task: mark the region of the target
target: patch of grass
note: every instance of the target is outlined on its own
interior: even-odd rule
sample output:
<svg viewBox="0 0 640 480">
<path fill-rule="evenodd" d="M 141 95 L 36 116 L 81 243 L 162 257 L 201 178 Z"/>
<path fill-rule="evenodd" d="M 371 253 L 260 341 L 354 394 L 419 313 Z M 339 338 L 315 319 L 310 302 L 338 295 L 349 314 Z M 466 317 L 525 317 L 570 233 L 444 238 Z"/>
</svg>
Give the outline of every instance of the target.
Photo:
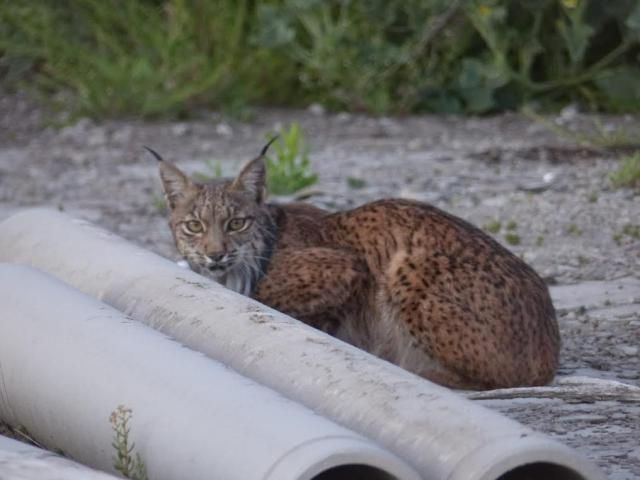
<svg viewBox="0 0 640 480">
<path fill-rule="evenodd" d="M 505 234 L 505 239 L 508 244 L 513 245 L 518 245 L 521 243 L 521 239 L 519 235 L 515 233 L 511 232 L 509 232 Z"/>
<path fill-rule="evenodd" d="M 539 247 L 543 245 L 544 243 L 544 236 L 540 235 L 536 238 L 535 243 L 535 245 Z"/>
<path fill-rule="evenodd" d="M 619 188 L 623 187 L 630 188 L 640 189 L 640 152 L 623 157 L 620 162 L 616 170 L 610 174 L 609 178 L 614 187 Z"/>
<path fill-rule="evenodd" d="M 114 434 L 112 445 L 116 452 L 116 456 L 114 459 L 114 467 L 122 476 L 131 480 L 148 480 L 146 467 L 139 453 L 133 454 L 135 447 L 135 443 L 130 441 L 129 437 L 130 433 L 130 428 L 129 423 L 132 417 L 132 410 L 120 404 L 111 414 L 109 418 Z"/>
<path fill-rule="evenodd" d="M 614 241 L 617 245 L 621 245 L 622 243 L 623 235 L 621 232 L 617 232 L 612 235 L 613 242 Z"/>
<path fill-rule="evenodd" d="M 581 236 L 583 233 L 582 229 L 581 229 L 575 224 L 570 224 L 567 229 L 567 233 L 570 235 L 575 236 Z"/>
<path fill-rule="evenodd" d="M 267 51 L 249 45 L 245 37 L 252 21 L 252 13 L 247 0 L 221 0 L 213 2 L 158 1 L 78 0 L 71 4 L 49 0 L 35 2 L 18 0 L 4 5 L 0 13 L 0 52 L 13 58 L 25 58 L 40 66 L 34 70 L 37 83 L 43 92 L 66 90 L 74 95 L 65 97 L 66 103 L 71 99 L 78 114 L 96 117 L 129 115 L 152 116 L 167 114 L 184 115 L 192 103 L 214 105 L 224 104 L 227 98 L 251 100 L 253 92 L 263 92 L 262 79 L 255 74 L 255 65 L 260 57 L 264 76 L 270 70 Z"/>
<path fill-rule="evenodd" d="M 513 231 L 517 230 L 518 226 L 517 222 L 511 220 L 507 223 L 506 228 L 506 229 L 510 231 Z"/>
<path fill-rule="evenodd" d="M 599 196 L 597 192 L 592 192 L 588 195 L 587 199 L 589 203 L 597 203 Z"/>
<path fill-rule="evenodd" d="M 636 240 L 640 240 L 640 225 L 634 224 L 628 224 L 623 227 L 622 232 L 623 234 L 628 236 Z"/>
<path fill-rule="evenodd" d="M 25 442 L 43 449 L 45 449 L 45 447 L 37 441 L 33 437 L 28 430 L 24 425 L 19 425 L 15 427 L 8 427 L 14 435 L 18 436 L 21 440 Z"/>
<path fill-rule="evenodd" d="M 493 234 L 495 234 L 499 233 L 502 227 L 502 223 L 498 220 L 494 220 L 486 224 L 484 227 L 485 230 Z"/>
<path fill-rule="evenodd" d="M 640 144 L 638 138 L 640 132 L 631 132 L 623 128 L 610 129 L 605 127 L 600 120 L 596 118 L 592 120 L 590 126 L 577 131 L 564 126 L 557 123 L 552 119 L 539 114 L 528 108 L 523 108 L 523 114 L 541 125 L 559 137 L 585 147 L 608 149 L 623 148 L 637 148 Z"/>
<path fill-rule="evenodd" d="M 298 122 L 293 122 L 289 128 L 281 133 L 279 138 L 272 147 L 273 155 L 266 155 L 267 175 L 267 188 L 269 192 L 278 195 L 292 194 L 317 182 L 319 176 L 312 171 L 308 154 L 308 149 Z"/>
<path fill-rule="evenodd" d="M 627 238 L 634 240 L 640 240 L 640 224 L 625 224 L 621 230 L 613 234 L 612 238 L 617 245 L 622 245 L 623 241 Z"/>
<path fill-rule="evenodd" d="M 358 178 L 349 176 L 346 179 L 348 186 L 353 189 L 360 189 L 365 188 L 367 184 L 365 180 Z"/>
<path fill-rule="evenodd" d="M 165 197 L 163 194 L 154 193 L 152 196 L 152 203 L 154 207 L 158 212 L 162 213 L 166 211 L 167 207 L 167 205 Z"/>
</svg>

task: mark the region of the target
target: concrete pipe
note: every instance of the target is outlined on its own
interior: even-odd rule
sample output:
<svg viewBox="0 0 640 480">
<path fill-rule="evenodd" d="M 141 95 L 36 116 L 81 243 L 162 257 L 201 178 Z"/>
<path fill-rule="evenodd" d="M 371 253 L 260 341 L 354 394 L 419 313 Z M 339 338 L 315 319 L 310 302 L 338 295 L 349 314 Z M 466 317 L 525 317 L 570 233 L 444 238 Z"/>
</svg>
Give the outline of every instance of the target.
<svg viewBox="0 0 640 480">
<path fill-rule="evenodd" d="M 368 478 L 417 480 L 420 476 L 399 459 L 357 434 L 342 427 L 273 391 L 178 343 L 44 273 L 22 265 L 0 264 L 0 418 L 10 424 L 23 426 L 37 439 L 49 447 L 58 448 L 83 463 L 105 471 L 114 471 L 114 433 L 110 415 L 120 404 L 131 410 L 130 439 L 145 465 L 150 479 L 301 480 L 344 478 L 345 472 L 365 472 Z M 121 409 L 118 424 L 122 429 L 125 412 Z"/>
<path fill-rule="evenodd" d="M 54 211 L 32 210 L 17 214 L 0 224 L 0 259 L 34 265 L 179 340 L 189 346 L 225 363 L 245 375 L 376 441 L 412 464 L 426 480 L 510 480 L 527 479 L 535 475 L 551 480 L 592 480 L 604 478 L 598 469 L 571 449 L 500 415 L 462 398 L 456 394 L 326 335 L 250 299 L 243 297 L 88 223 Z"/>
<path fill-rule="evenodd" d="M 117 480 L 117 477 L 96 471 L 53 453 L 0 435 L 0 479 L 5 480 Z"/>
</svg>

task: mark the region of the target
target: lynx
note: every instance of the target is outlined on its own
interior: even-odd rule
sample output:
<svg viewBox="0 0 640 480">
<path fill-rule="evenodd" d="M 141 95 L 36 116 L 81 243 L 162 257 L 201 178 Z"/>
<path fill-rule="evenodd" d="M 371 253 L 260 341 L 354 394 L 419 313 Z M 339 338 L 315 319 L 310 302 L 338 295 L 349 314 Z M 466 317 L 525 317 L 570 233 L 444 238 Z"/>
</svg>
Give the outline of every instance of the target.
<svg viewBox="0 0 640 480">
<path fill-rule="evenodd" d="M 149 148 L 158 161 L 169 212 L 169 223 L 177 249 L 193 270 L 239 292 L 439 384 L 458 389 L 483 389 L 546 384 L 553 378 L 558 362 L 560 340 L 555 313 L 546 285 L 530 267 L 482 231 L 463 220 L 427 204 L 399 199 L 378 200 L 351 210 L 333 213 L 302 203 L 278 205 L 265 201 L 265 155 L 268 144 L 257 158 L 248 163 L 235 179 L 220 179 L 198 184 Z"/>
</svg>

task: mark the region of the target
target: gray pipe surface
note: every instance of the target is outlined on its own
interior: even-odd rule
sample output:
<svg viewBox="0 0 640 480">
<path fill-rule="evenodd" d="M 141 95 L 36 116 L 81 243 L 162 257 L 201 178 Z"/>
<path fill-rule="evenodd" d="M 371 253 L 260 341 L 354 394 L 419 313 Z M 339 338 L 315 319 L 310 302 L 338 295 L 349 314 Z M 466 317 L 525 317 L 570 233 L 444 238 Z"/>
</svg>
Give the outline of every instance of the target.
<svg viewBox="0 0 640 480">
<path fill-rule="evenodd" d="M 56 454 L 0 435 L 0 480 L 116 480 L 119 478 L 89 468 Z"/>
<path fill-rule="evenodd" d="M 306 408 L 210 359 L 74 289 L 55 278 L 26 266 L 0 263 L 0 309 L 3 313 L 0 329 L 0 418 L 10 424 L 24 426 L 36 438 L 51 447 L 59 448 L 80 461 L 105 471 L 114 471 L 114 433 L 108 417 L 122 404 L 132 412 L 129 443 L 136 445 L 135 454 L 140 453 L 151 480 L 253 480 L 291 480 L 340 479 L 339 473 L 358 468 L 377 480 L 418 480 L 419 476 L 402 461 L 359 435 L 315 414 Z"/>
<path fill-rule="evenodd" d="M 17 214 L 0 224 L 0 260 L 31 264 L 63 279 L 67 282 L 215 359 L 222 361 L 243 374 L 374 440 L 411 463 L 426 480 L 519 480 L 535 475 L 551 480 L 595 480 L 605 478 L 594 465 L 564 445 L 427 381 L 212 282 L 88 223 L 54 211 L 33 210 Z"/>
</svg>

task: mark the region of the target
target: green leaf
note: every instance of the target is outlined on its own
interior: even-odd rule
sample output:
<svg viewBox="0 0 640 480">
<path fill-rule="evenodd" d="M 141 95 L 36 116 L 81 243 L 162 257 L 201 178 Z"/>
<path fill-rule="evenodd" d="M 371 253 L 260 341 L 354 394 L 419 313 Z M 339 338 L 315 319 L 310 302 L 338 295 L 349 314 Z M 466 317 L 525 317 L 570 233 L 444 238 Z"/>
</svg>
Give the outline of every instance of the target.
<svg viewBox="0 0 640 480">
<path fill-rule="evenodd" d="M 462 60 L 462 65 L 457 80 L 457 84 L 460 94 L 463 98 L 469 111 L 476 113 L 481 113 L 489 111 L 495 107 L 495 103 L 494 94 L 496 90 L 504 85 L 508 82 L 508 74 L 497 67 L 493 64 L 486 64 L 475 58 L 466 58 Z"/>
<path fill-rule="evenodd" d="M 640 68 L 631 66 L 621 66 L 601 72 L 595 79 L 595 83 L 611 107 L 618 111 L 634 111 L 640 108 Z"/>
<path fill-rule="evenodd" d="M 259 46 L 263 48 L 276 48 L 283 47 L 291 43 L 295 40 L 296 34 L 295 30 L 292 26 L 290 17 L 284 10 L 284 9 L 274 5 L 259 5 L 257 10 L 258 22 L 258 28 L 250 40 L 255 46 Z"/>
<path fill-rule="evenodd" d="M 558 21 L 557 26 L 559 32 L 564 40 L 566 49 L 572 65 L 577 65 L 581 63 L 584 57 L 591 38 L 595 30 L 583 20 L 581 12 L 575 12 L 567 19 Z"/>
</svg>

